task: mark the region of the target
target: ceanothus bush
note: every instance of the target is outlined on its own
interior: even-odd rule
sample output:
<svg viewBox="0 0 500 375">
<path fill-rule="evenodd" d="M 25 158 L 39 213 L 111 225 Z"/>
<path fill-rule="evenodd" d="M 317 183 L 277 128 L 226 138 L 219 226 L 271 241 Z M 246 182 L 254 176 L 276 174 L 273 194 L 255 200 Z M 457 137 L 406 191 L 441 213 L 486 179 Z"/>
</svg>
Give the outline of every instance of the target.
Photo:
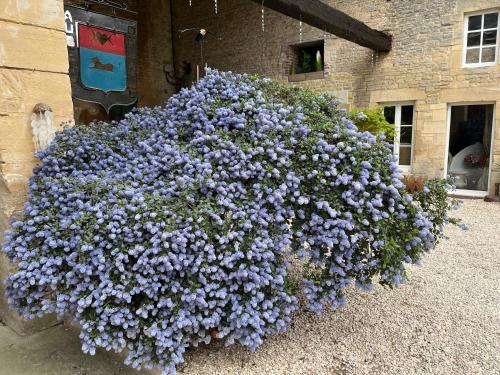
<svg viewBox="0 0 500 375">
<path fill-rule="evenodd" d="M 352 283 L 369 289 L 375 276 L 380 283 L 391 286 L 404 281 L 404 264 L 418 261 L 423 253 L 435 246 L 446 220 L 447 203 L 437 215 L 430 204 L 426 208 L 406 191 L 390 150 L 382 138 L 359 132 L 332 98 L 249 76 L 211 71 L 196 85 L 172 97 L 164 107 L 139 109 L 118 123 L 99 123 L 65 129 L 40 156 L 41 162 L 30 181 L 29 196 L 23 219 L 13 223 L 4 251 L 19 268 L 6 279 L 6 294 L 11 305 L 27 319 L 50 313 L 72 317 L 80 326 L 84 352 L 93 354 L 97 347 L 128 352 L 126 363 L 136 367 L 159 367 L 172 374 L 187 348 L 217 337 L 229 345 L 237 342 L 255 351 L 265 336 L 285 329 L 298 305 L 297 293 L 303 292 L 309 308 L 319 313 L 327 305 L 334 308 L 345 304 L 344 289 Z M 293 255 L 304 261 L 304 280 L 297 283 L 290 277 L 288 259 Z"/>
</svg>

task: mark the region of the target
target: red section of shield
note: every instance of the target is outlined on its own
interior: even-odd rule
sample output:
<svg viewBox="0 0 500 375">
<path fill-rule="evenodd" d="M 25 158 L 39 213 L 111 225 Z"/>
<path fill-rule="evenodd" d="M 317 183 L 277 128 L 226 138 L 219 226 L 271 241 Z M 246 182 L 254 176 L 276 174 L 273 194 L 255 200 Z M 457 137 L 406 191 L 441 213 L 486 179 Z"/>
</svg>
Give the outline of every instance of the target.
<svg viewBox="0 0 500 375">
<path fill-rule="evenodd" d="M 79 47 L 81 47 L 119 55 L 125 56 L 125 37 L 123 33 L 119 33 L 100 28 L 87 26 L 83 24 L 79 24 L 78 33 Z"/>
</svg>

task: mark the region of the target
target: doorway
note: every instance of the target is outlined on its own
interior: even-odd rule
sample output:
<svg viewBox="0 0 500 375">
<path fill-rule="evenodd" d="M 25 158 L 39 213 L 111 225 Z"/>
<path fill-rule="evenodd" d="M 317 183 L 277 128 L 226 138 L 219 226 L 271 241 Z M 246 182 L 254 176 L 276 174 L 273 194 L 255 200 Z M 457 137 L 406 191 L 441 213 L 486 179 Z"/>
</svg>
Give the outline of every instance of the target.
<svg viewBox="0 0 500 375">
<path fill-rule="evenodd" d="M 456 188 L 466 194 L 475 195 L 486 195 L 489 185 L 492 138 L 494 111 L 494 104 L 474 104 L 472 105 L 451 105 L 449 111 L 449 118 L 447 168 L 447 174 L 454 177 Z"/>
</svg>

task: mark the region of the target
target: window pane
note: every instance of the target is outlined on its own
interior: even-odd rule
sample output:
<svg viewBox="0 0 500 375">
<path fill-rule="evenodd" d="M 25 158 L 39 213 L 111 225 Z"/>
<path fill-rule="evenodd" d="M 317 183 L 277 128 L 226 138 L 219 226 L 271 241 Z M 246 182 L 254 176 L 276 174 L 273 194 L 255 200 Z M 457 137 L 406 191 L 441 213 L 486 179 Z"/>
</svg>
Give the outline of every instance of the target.
<svg viewBox="0 0 500 375">
<path fill-rule="evenodd" d="M 495 60 L 496 47 L 490 47 L 488 48 L 483 48 L 482 51 L 482 57 L 481 62 L 485 63 L 490 62 L 494 62 Z"/>
<path fill-rule="evenodd" d="M 405 106 L 402 106 L 401 113 L 401 125 L 413 125 L 413 105 L 409 105 Z"/>
<path fill-rule="evenodd" d="M 498 26 L 498 13 L 491 13 L 489 14 L 485 14 L 484 23 L 484 27 L 485 29 L 492 28 L 497 28 Z"/>
<path fill-rule="evenodd" d="M 390 106 L 388 107 L 384 107 L 384 116 L 387 122 L 388 122 L 391 124 L 395 124 L 395 111 L 396 107 L 394 106 Z"/>
<path fill-rule="evenodd" d="M 399 165 L 410 166 L 411 164 L 411 147 L 402 145 L 401 147 L 400 145 L 399 160 Z"/>
<path fill-rule="evenodd" d="M 492 30 L 490 31 L 485 31 L 483 35 L 483 45 L 496 45 L 497 37 L 497 30 Z"/>
<path fill-rule="evenodd" d="M 481 29 L 482 19 L 482 15 L 476 15 L 478 16 L 473 16 L 469 17 L 468 30 L 477 30 Z"/>
<path fill-rule="evenodd" d="M 474 33 L 469 33 L 467 37 L 467 45 L 468 47 L 479 46 L 481 42 L 481 32 L 472 32 Z"/>
<path fill-rule="evenodd" d="M 400 138 L 400 143 L 403 144 L 411 145 L 412 141 L 412 127 L 410 126 L 403 126 L 405 127 L 401 127 Z"/>
<path fill-rule="evenodd" d="M 471 49 L 467 50 L 466 59 L 466 63 L 469 64 L 479 63 L 479 55 L 480 49 L 476 48 L 475 49 Z"/>
</svg>

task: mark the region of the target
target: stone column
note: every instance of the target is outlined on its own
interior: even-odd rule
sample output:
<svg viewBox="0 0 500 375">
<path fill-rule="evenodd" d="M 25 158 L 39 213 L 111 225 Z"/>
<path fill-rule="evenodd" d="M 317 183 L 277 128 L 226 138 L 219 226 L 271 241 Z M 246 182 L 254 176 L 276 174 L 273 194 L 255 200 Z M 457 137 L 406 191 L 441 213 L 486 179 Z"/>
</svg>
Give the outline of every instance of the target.
<svg viewBox="0 0 500 375">
<path fill-rule="evenodd" d="M 172 45 L 172 31 L 170 1 L 158 0 L 149 0 L 140 3 L 138 10 L 138 78 L 139 106 L 152 106 L 163 105 L 166 100 L 179 88 L 179 80 L 182 75 L 182 72 L 174 70 L 174 60 Z"/>
<path fill-rule="evenodd" d="M 51 118 L 53 130 L 58 130 L 61 123 L 71 121 L 73 117 L 73 111 L 70 82 L 68 74 L 68 59 L 65 30 L 63 0 L 42 0 L 32 1 L 14 0 L 12 1 L 0 1 L 0 243 L 12 217 L 21 214 L 27 193 L 27 182 L 37 161 L 34 155 L 35 149 L 31 124 L 34 108 L 37 103 L 46 103 L 52 111 Z M 56 321 L 53 317 L 29 322 L 25 321 L 8 308 L 3 293 L 3 279 L 16 266 L 9 263 L 3 253 L 0 257 L 0 320 L 21 334 L 27 334 L 48 327 Z"/>
</svg>

